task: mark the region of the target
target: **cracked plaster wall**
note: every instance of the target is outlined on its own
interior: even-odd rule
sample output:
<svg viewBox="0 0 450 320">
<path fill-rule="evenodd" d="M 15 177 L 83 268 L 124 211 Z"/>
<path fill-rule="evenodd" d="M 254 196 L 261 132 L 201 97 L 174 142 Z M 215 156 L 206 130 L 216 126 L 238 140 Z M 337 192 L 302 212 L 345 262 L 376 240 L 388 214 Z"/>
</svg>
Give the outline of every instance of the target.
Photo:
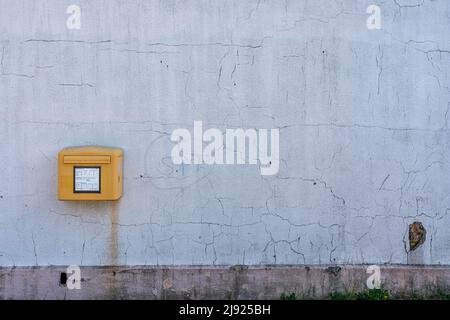
<svg viewBox="0 0 450 320">
<path fill-rule="evenodd" d="M 382 263 L 408 263 L 408 224 L 420 220 L 428 232 L 415 263 L 450 264 L 450 215 L 450 164 L 448 114 L 450 106 L 450 4 L 447 0 L 341 1 L 310 0 L 254 1 L 80 1 L 0 0 L 0 22 L 0 265 L 58 265 L 155 264 L 168 265 Z M 173 166 L 170 157 L 170 133 L 178 127 L 192 128 L 193 120 L 202 120 L 205 127 L 280 128 L 280 170 L 277 176 L 261 176 L 257 166 Z M 93 144 L 122 147 L 125 152 L 124 195 L 119 202 L 61 202 L 57 200 L 57 152 L 66 146 Z M 82 10 L 80 31 L 66 29 L 66 7 L 77 3 Z M 382 30 L 367 30 L 367 8 L 371 3 L 381 6 Z"/>
</svg>

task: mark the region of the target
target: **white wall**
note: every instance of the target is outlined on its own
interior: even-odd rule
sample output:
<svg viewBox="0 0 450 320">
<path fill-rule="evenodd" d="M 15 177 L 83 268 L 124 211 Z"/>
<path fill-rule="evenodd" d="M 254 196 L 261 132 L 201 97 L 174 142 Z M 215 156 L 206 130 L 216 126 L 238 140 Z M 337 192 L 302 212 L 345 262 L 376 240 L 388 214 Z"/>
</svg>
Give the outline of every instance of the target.
<svg viewBox="0 0 450 320">
<path fill-rule="evenodd" d="M 253 264 L 408 263 L 408 224 L 420 220 L 427 230 L 427 239 L 416 254 L 415 263 L 450 264 L 450 224 L 450 164 L 448 114 L 450 106 L 450 4 L 447 0 L 343 1 L 314 0 L 256 1 L 86 1 L 0 0 L 1 75 L 0 82 L 0 265 L 207 264 Z M 258 166 L 172 165 L 170 133 L 180 127 L 192 129 L 194 120 L 202 120 L 205 127 L 280 128 L 280 170 L 277 176 L 261 176 Z M 78 203 L 57 201 L 57 152 L 64 147 L 91 144 L 122 147 L 125 153 L 124 197 L 117 203 Z M 381 30 L 366 29 L 367 8 L 371 3 L 381 6 L 382 21 Z M 81 6 L 81 30 L 66 29 L 66 9 L 71 3 Z"/>
</svg>

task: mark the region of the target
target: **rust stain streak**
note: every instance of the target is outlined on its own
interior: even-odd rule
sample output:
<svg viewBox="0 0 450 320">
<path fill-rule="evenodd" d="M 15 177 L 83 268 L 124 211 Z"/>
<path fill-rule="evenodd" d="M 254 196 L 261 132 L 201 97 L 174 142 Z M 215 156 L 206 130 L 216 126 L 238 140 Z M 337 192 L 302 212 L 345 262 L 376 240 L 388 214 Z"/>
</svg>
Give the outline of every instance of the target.
<svg viewBox="0 0 450 320">
<path fill-rule="evenodd" d="M 109 252 L 109 264 L 112 266 L 117 266 L 119 261 L 118 260 L 118 254 L 119 250 L 118 245 L 118 232 L 119 214 L 118 205 L 115 201 L 111 201 L 111 217 L 110 215 L 111 223 L 110 243 Z"/>
</svg>

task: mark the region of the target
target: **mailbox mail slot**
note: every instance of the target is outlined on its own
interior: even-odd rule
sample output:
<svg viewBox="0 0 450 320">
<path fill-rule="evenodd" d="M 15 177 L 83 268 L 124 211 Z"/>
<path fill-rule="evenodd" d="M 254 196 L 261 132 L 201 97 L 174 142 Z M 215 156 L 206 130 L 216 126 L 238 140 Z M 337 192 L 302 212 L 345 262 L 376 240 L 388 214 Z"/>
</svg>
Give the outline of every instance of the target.
<svg viewBox="0 0 450 320">
<path fill-rule="evenodd" d="M 120 198 L 122 194 L 122 183 L 123 151 L 118 148 L 88 146 L 84 147 L 67 148 L 60 151 L 58 158 L 58 196 L 59 200 L 116 200 Z"/>
<path fill-rule="evenodd" d="M 92 164 L 108 164 L 112 161 L 110 156 L 70 156 L 66 155 L 65 157 L 64 155 L 64 163 L 68 163 L 79 164 L 83 163 Z"/>
</svg>

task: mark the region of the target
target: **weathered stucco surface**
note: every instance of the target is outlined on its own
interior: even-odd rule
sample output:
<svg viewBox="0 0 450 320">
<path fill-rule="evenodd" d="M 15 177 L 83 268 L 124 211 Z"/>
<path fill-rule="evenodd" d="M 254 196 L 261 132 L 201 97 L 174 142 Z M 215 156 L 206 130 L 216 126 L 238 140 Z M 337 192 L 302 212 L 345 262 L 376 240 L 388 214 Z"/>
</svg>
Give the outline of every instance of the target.
<svg viewBox="0 0 450 320">
<path fill-rule="evenodd" d="M 0 0 L 0 265 L 166 265 L 390 263 L 450 264 L 450 154 L 448 116 L 450 105 L 450 2 L 446 0 L 324 1 L 267 1 L 78 1 Z M 277 176 L 261 176 L 257 166 L 174 165 L 170 159 L 170 133 L 177 128 L 192 128 L 194 120 L 202 120 L 205 127 L 230 128 L 280 128 L 280 170 Z M 125 153 L 124 194 L 119 202 L 61 202 L 57 200 L 57 152 L 64 147 L 90 144 L 122 147 Z M 409 254 L 408 226 L 417 220 L 426 229 L 426 240 Z M 66 29 L 66 9 L 71 3 L 81 6 L 81 30 Z M 381 30 L 366 29 L 367 6 L 379 4 L 382 16 Z"/>
</svg>

